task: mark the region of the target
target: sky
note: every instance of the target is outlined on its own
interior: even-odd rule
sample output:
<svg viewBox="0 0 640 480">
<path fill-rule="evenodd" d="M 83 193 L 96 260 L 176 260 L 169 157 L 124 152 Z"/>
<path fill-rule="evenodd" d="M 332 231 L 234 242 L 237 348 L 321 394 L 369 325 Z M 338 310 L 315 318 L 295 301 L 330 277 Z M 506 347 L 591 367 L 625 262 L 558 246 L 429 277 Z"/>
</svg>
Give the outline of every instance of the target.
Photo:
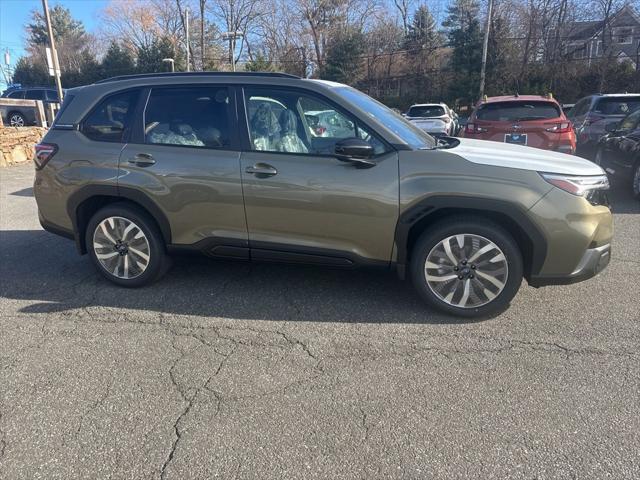
<svg viewBox="0 0 640 480">
<path fill-rule="evenodd" d="M 26 36 L 25 27 L 31 20 L 31 12 L 35 9 L 42 12 L 42 0 L 0 0 L 0 41 L 1 61 L 4 68 L 4 53 L 8 49 L 10 54 L 12 68 L 16 63 L 19 57 L 24 54 L 24 48 Z M 109 0 L 49 0 L 49 7 L 53 8 L 56 4 L 60 4 L 69 9 L 75 19 L 82 21 L 87 31 L 95 30 L 99 22 L 99 14 Z M 0 87 L 4 88 L 4 78 L 0 74 Z"/>
</svg>

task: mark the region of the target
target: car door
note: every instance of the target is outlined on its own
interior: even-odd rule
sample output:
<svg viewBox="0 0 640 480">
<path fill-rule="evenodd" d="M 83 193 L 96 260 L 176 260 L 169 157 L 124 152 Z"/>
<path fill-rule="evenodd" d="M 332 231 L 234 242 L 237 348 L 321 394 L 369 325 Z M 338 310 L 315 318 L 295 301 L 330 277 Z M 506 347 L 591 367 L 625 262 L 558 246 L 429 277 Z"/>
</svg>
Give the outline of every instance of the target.
<svg viewBox="0 0 640 480">
<path fill-rule="evenodd" d="M 391 258 L 398 211 L 398 157 L 396 152 L 382 141 L 361 121 L 351 116 L 327 99 L 303 90 L 266 87 L 246 87 L 244 91 L 246 148 L 241 157 L 241 171 L 252 258 L 286 260 L 343 265 L 362 263 L 388 264 Z M 339 161 L 334 155 L 335 145 L 340 139 L 356 137 L 367 140 L 375 149 L 375 167 L 358 168 L 352 164 Z M 332 125 L 324 125 L 329 117 Z"/>
<path fill-rule="evenodd" d="M 610 154 L 611 162 L 615 165 L 614 168 L 619 169 L 620 173 L 629 172 L 631 168 L 640 144 L 640 131 L 639 127 L 640 119 L 640 109 L 624 118 L 620 123 L 616 131 L 612 133 L 607 143 L 607 149 Z"/>
<path fill-rule="evenodd" d="M 166 215 L 171 231 L 171 242 L 175 247 L 196 245 L 212 254 L 248 257 L 248 241 L 239 168 L 240 151 L 237 142 L 236 113 L 233 89 L 227 85 L 200 84 L 196 85 L 154 86 L 142 92 L 130 141 L 123 149 L 120 158 L 119 188 L 122 193 L 126 189 L 141 192 Z"/>
</svg>

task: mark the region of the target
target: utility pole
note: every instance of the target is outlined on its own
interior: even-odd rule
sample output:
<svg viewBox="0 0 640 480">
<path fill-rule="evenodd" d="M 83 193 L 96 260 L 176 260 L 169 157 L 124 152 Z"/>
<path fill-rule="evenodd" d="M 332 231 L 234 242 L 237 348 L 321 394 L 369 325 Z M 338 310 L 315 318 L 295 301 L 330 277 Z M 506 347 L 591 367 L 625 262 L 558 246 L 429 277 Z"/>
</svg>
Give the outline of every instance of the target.
<svg viewBox="0 0 640 480">
<path fill-rule="evenodd" d="M 230 49 L 229 47 L 230 58 L 229 59 L 232 67 L 232 71 L 235 72 L 236 70 L 235 63 L 235 53 L 236 39 L 244 36 L 244 33 L 240 31 L 236 31 L 234 32 L 226 32 L 222 33 L 222 39 L 230 41 Z"/>
<path fill-rule="evenodd" d="M 185 18 L 186 40 L 186 71 L 189 72 L 190 70 L 190 49 L 189 26 L 189 14 L 190 12 L 188 6 L 185 10 Z"/>
<path fill-rule="evenodd" d="M 479 99 L 481 100 L 484 95 L 485 85 L 488 44 L 489 35 L 491 23 L 492 10 L 493 0 L 489 0 L 488 7 L 485 30 L 483 44 L 482 61 L 480 79 Z"/>
<path fill-rule="evenodd" d="M 46 21 L 49 40 L 51 51 L 52 60 L 54 69 L 54 75 L 59 101 L 62 104 L 63 97 L 63 93 L 61 84 L 60 73 L 60 69 L 59 65 L 57 52 L 55 47 L 55 43 L 53 33 L 47 0 L 42 0 L 43 7 Z"/>
</svg>

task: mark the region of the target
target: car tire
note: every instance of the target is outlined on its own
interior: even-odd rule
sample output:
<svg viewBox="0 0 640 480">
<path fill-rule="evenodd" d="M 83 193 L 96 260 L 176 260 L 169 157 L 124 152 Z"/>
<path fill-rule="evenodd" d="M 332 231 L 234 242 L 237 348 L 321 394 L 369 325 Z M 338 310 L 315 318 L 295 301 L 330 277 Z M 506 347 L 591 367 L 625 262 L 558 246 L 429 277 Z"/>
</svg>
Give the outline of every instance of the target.
<svg viewBox="0 0 640 480">
<path fill-rule="evenodd" d="M 636 199 L 640 200 L 640 160 L 636 162 L 632 177 L 632 193 Z"/>
<path fill-rule="evenodd" d="M 13 111 L 7 115 L 7 122 L 10 126 L 15 127 L 22 127 L 26 125 L 26 120 L 23 114 L 19 112 Z"/>
<path fill-rule="evenodd" d="M 113 283 L 126 287 L 139 287 L 153 283 L 166 273 L 170 265 L 170 260 L 167 255 L 164 239 L 156 223 L 145 211 L 129 203 L 115 203 L 100 209 L 89 221 L 85 234 L 86 247 L 95 266 L 102 275 Z"/>
<path fill-rule="evenodd" d="M 490 316 L 506 309 L 521 285 L 523 274 L 523 262 L 521 252 L 513 237 L 504 229 L 494 222 L 482 218 L 458 216 L 443 221 L 429 228 L 420 236 L 411 252 L 410 269 L 412 281 L 420 296 L 430 305 L 448 314 L 469 318 Z"/>
</svg>

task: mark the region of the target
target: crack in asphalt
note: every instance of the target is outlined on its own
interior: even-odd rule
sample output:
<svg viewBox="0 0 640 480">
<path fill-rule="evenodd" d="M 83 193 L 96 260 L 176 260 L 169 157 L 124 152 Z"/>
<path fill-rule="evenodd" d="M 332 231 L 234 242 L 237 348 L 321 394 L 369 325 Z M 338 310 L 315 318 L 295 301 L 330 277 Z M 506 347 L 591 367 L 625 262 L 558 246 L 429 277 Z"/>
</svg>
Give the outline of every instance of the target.
<svg viewBox="0 0 640 480">
<path fill-rule="evenodd" d="M 364 436 L 362 442 L 362 443 L 366 443 L 369 439 L 369 437 L 371 426 L 367 423 L 368 415 L 365 411 L 362 406 L 358 406 L 361 414 L 361 420 L 360 424 L 361 426 L 364 430 Z"/>
</svg>

